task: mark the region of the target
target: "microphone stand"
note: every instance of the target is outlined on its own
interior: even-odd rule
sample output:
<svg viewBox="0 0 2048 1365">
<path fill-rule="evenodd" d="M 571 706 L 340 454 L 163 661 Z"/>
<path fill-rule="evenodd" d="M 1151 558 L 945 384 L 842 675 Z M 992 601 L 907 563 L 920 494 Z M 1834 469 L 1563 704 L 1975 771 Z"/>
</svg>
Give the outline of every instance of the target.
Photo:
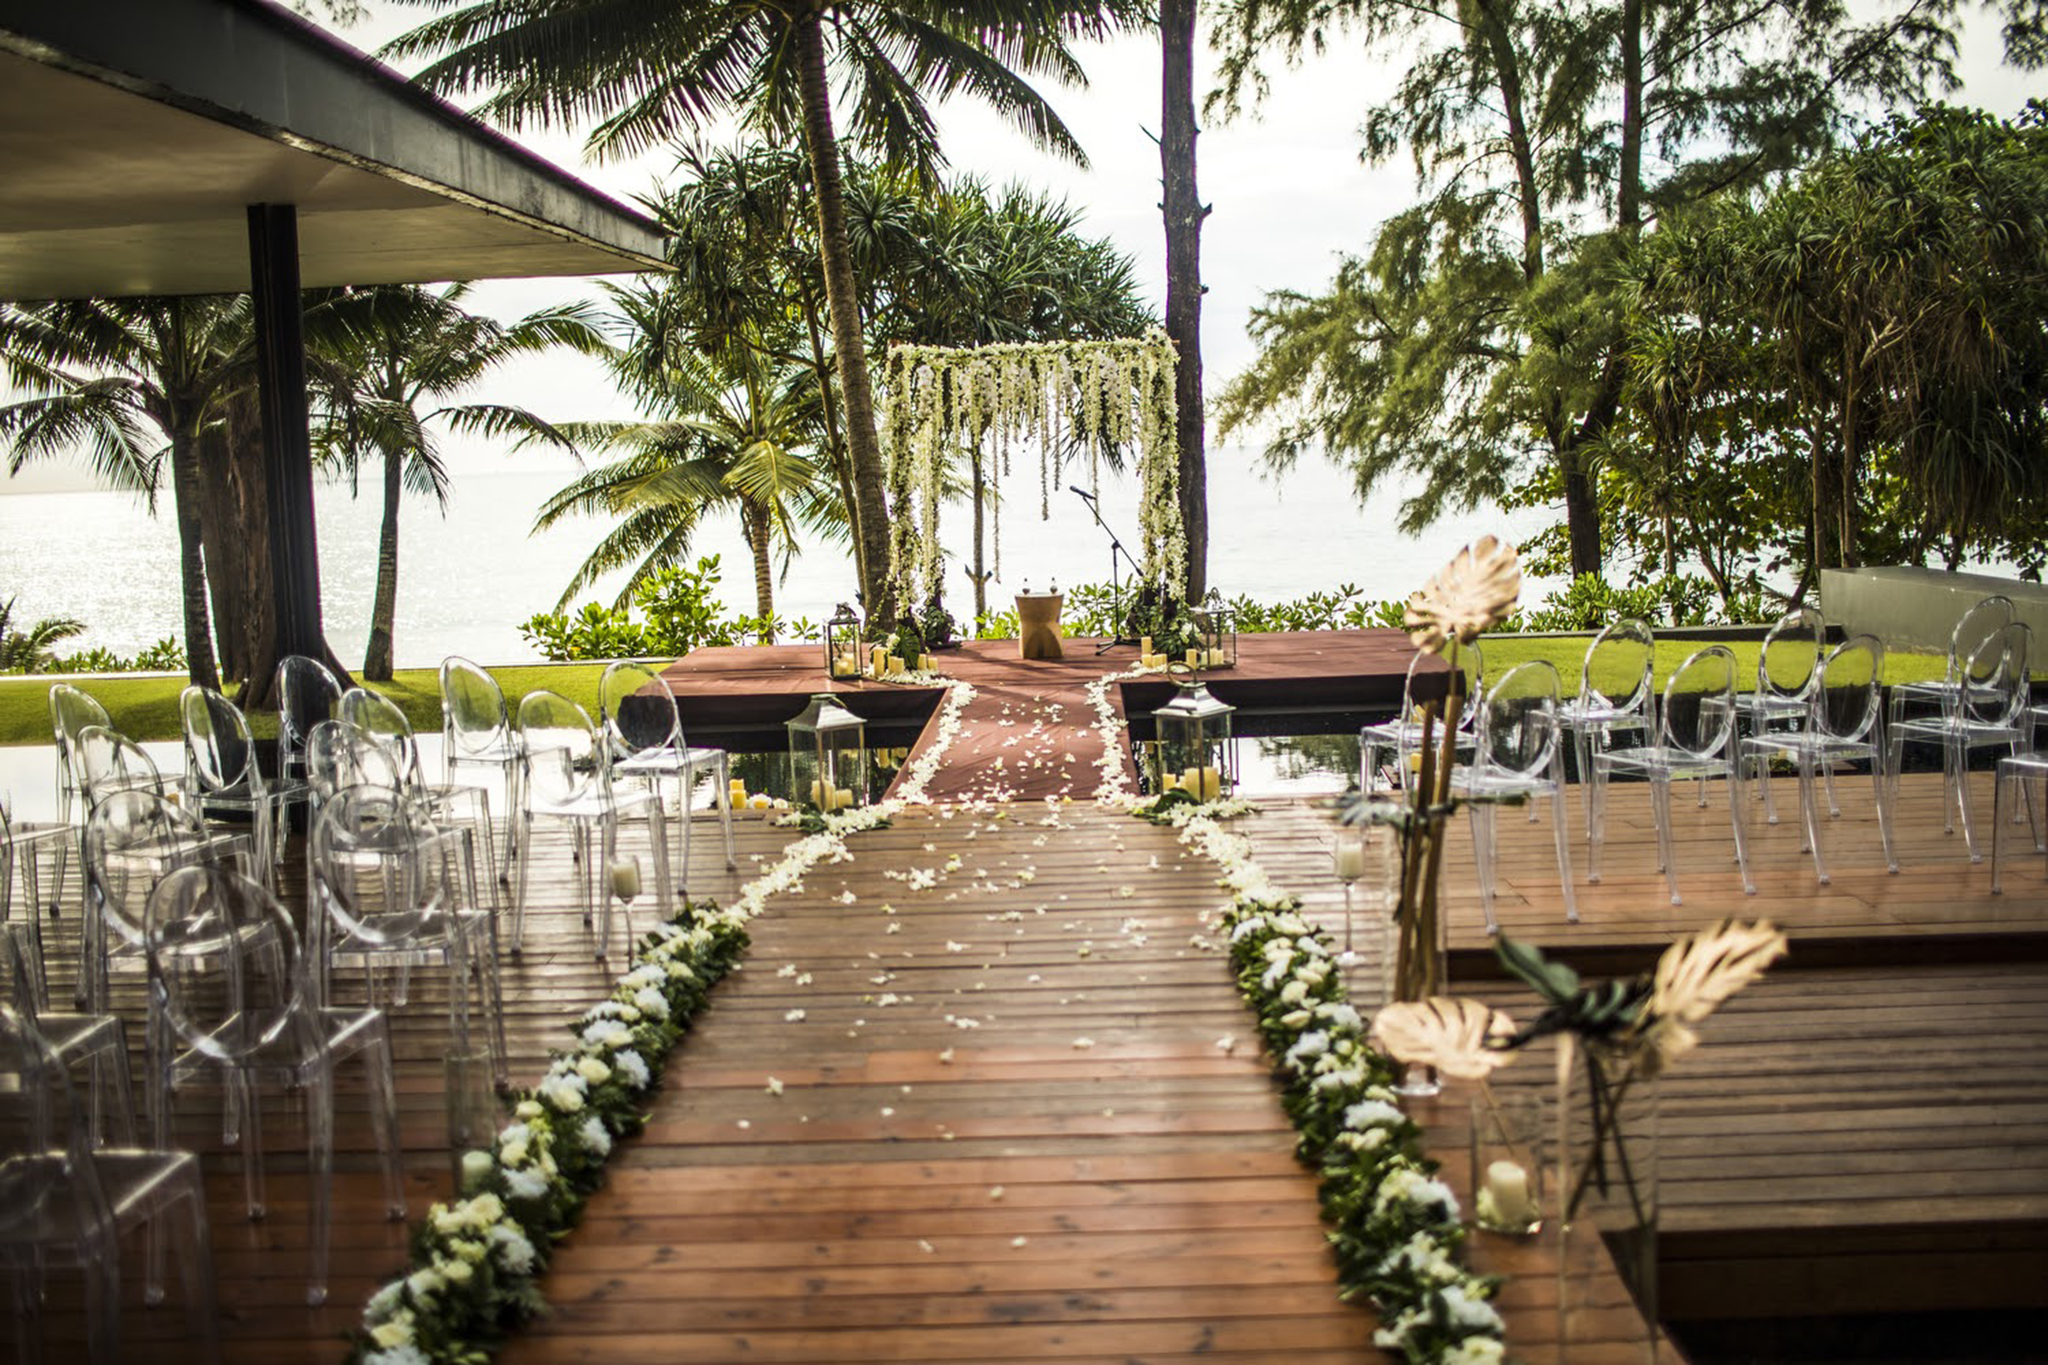
<svg viewBox="0 0 2048 1365">
<path fill-rule="evenodd" d="M 1140 568 L 1101 516 L 1097 498 L 1083 490 L 1070 486 L 1069 490 L 1077 494 L 1090 509 L 1096 523 L 1108 538 L 1111 545 L 1112 637 L 1096 646 L 1096 654 L 1100 656 L 1117 647 L 1140 643 L 1136 638 L 1125 634 L 1126 615 L 1124 608 L 1118 562 L 1120 556 L 1131 567 L 1134 583 Z"/>
</svg>

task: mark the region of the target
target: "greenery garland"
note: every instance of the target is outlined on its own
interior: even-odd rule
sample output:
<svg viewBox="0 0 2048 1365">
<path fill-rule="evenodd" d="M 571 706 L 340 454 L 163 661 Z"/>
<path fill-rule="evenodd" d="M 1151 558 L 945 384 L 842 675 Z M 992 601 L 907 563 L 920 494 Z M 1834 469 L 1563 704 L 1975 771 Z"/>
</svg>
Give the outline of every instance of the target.
<svg viewBox="0 0 2048 1365">
<path fill-rule="evenodd" d="M 1154 813 L 1164 822 L 1180 826 L 1180 839 L 1220 865 L 1233 900 L 1221 917 L 1240 991 L 1254 1012 L 1283 1089 L 1283 1105 L 1298 1130 L 1297 1156 L 1321 1175 L 1320 1196 L 1343 1299 L 1369 1295 L 1382 1316 L 1374 1343 L 1410 1361 L 1439 1365 L 1496 1365 L 1505 1358 L 1504 1323 L 1490 1302 L 1500 1280 L 1467 1271 L 1455 1254 L 1466 1236 L 1455 1196 L 1422 1150 L 1419 1129 L 1398 1107 L 1392 1064 L 1367 1044 L 1368 1022 L 1350 1002 L 1325 934 L 1300 915 L 1300 901 L 1273 887 L 1251 856 L 1249 840 L 1222 829 L 1219 808 L 1177 805 Z"/>
<path fill-rule="evenodd" d="M 707 902 L 684 907 L 674 920 L 645 934 L 636 949 L 633 968 L 617 980 L 612 994 L 570 1026 L 575 1043 L 554 1053 L 547 1073 L 536 1087 L 519 1093 L 512 1121 L 486 1149 L 463 1156 L 458 1201 L 433 1205 L 411 1234 L 411 1272 L 384 1285 L 368 1302 L 349 1357 L 366 1365 L 474 1365 L 487 1360 L 511 1332 L 546 1306 L 536 1284 L 554 1248 L 602 1182 L 604 1164 L 616 1140 L 641 1130 L 663 1063 L 714 986 L 744 954 L 749 938 L 741 921 Z"/>
<path fill-rule="evenodd" d="M 1179 590 L 1186 580 L 1187 547 L 1178 491 L 1177 403 L 1174 382 L 1177 352 L 1163 330 L 1155 328 L 1138 338 L 1050 343 L 1011 343 L 968 348 L 905 345 L 891 348 L 884 365 L 881 438 L 888 454 L 892 518 L 891 569 L 900 602 L 916 602 L 935 591 L 944 565 L 937 524 L 947 466 L 960 454 L 994 441 L 989 468 L 997 478 L 1009 471 L 1012 443 L 1029 440 L 1039 447 L 1041 518 L 1049 516 L 1051 488 L 1063 480 L 1068 449 L 1078 444 L 1088 457 L 1090 487 L 1099 488 L 1101 458 L 1111 447 L 1138 447 L 1143 580 Z M 1001 573 L 1000 498 L 992 525 L 994 571 Z"/>
</svg>

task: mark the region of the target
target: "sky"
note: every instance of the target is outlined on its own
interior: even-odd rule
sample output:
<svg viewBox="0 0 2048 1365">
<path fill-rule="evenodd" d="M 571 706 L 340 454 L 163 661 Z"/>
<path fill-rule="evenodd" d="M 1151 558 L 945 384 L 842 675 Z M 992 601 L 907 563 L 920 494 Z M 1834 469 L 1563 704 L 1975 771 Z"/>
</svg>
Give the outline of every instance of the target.
<svg viewBox="0 0 2048 1365">
<path fill-rule="evenodd" d="M 1374 55 L 1338 41 L 1329 53 L 1288 71 L 1273 65 L 1273 95 L 1254 113 L 1225 124 L 1206 123 L 1197 150 L 1202 198 L 1213 207 L 1202 237 L 1203 353 L 1207 390 L 1212 396 L 1256 355 L 1245 328 L 1251 311 L 1270 290 L 1317 290 L 1329 281 L 1342 254 L 1363 250 L 1381 220 L 1414 200 L 1414 178 L 1407 161 L 1368 167 L 1357 156 L 1363 110 L 1390 92 L 1405 56 L 1398 50 Z M 1091 158 L 1086 169 L 1032 150 L 1024 137 L 977 103 L 955 100 L 938 109 L 943 147 L 953 170 L 1050 188 L 1083 210 L 1082 231 L 1110 239 L 1136 259 L 1137 275 L 1154 309 L 1163 312 L 1164 246 L 1158 201 L 1159 54 L 1156 39 L 1137 35 L 1079 50 L 1090 85 L 1044 91 Z M 475 401 L 516 401 L 553 420 L 633 416 L 594 361 L 550 355 L 505 366 L 475 391 Z M 666 156 L 597 165 L 583 160 L 580 133 L 524 131 L 513 134 L 533 149 L 622 200 L 648 192 L 668 167 Z M 2026 76 L 2001 66 L 1995 24 L 1981 20 L 1964 31 L 1964 89 L 1952 98 L 2008 116 L 2028 94 Z M 552 302 L 595 294 L 588 280 L 487 281 L 472 296 L 471 307 L 508 318 Z M 451 441 L 447 453 L 456 472 L 567 464 L 566 457 Z M 367 21 L 341 32 L 344 39 L 370 51 L 419 21 L 427 10 L 372 0 Z M 12 491 L 83 484 L 56 465 L 13 483 Z M 1197 91 L 1213 86 L 1214 57 L 1205 47 L 1198 52 Z"/>
</svg>

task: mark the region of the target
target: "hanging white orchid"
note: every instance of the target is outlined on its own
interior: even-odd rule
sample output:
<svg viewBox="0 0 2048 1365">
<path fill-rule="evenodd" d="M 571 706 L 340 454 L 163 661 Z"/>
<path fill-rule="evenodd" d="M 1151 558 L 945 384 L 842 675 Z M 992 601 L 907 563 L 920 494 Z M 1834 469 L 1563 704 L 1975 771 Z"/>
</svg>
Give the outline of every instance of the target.
<svg viewBox="0 0 2048 1365">
<path fill-rule="evenodd" d="M 1039 450 L 1041 519 L 1049 518 L 1051 489 L 1061 483 L 1069 439 L 1087 450 L 1091 491 L 1099 491 L 1100 458 L 1109 446 L 1138 447 L 1143 580 L 1179 590 L 1186 580 L 1187 546 L 1179 499 L 1175 373 L 1178 355 L 1162 329 L 1137 338 L 1054 343 L 1001 344 L 972 348 L 901 346 L 891 348 L 884 366 L 882 438 L 888 455 L 892 509 L 891 570 L 901 602 L 916 603 L 935 590 L 943 566 L 938 510 L 946 461 L 991 439 L 990 486 L 1009 473 L 1011 443 L 1033 442 Z M 992 497 L 993 562 L 1001 572 L 1001 499 Z"/>
</svg>

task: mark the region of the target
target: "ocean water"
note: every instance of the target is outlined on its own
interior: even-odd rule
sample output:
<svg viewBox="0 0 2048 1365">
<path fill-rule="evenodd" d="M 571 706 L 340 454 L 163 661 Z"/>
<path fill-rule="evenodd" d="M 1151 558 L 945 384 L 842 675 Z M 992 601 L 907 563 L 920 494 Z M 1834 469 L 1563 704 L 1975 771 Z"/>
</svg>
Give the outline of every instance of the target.
<svg viewBox="0 0 2048 1365">
<path fill-rule="evenodd" d="M 574 473 L 558 468 L 458 472 L 445 518 L 426 500 L 408 499 L 401 518 L 396 655 L 399 666 L 431 666 L 452 652 L 495 665 L 538 659 L 519 623 L 554 607 L 567 581 L 606 528 L 593 519 L 530 534 L 536 508 Z M 1276 601 L 1352 583 L 1370 598 L 1406 597 L 1472 537 L 1490 532 L 1515 540 L 1539 530 L 1552 518 L 1542 509 L 1464 514 L 1411 539 L 1393 530 L 1399 495 L 1385 493 L 1361 508 L 1345 475 L 1319 462 L 1305 463 L 1281 480 L 1264 478 L 1247 450 L 1211 451 L 1211 582 L 1226 593 Z M 0 602 L 13 596 L 17 621 L 65 615 L 85 621 L 88 631 L 72 644 L 130 654 L 180 629 L 176 534 L 167 498 L 154 518 L 131 496 L 100 492 L 0 495 Z M 1040 520 L 1038 472 L 1020 463 L 1005 485 L 1000 574 L 989 595 L 993 607 L 1020 589 L 1108 579 L 1111 544 L 1082 499 L 1064 490 L 1050 498 L 1049 519 Z M 345 662 L 361 658 L 373 592 L 379 509 L 367 484 L 360 500 L 343 484 L 315 491 L 323 597 L 328 638 Z M 777 587 L 776 607 L 785 619 L 822 620 L 855 591 L 846 547 L 820 542 L 804 546 Z M 754 610 L 752 567 L 733 521 L 707 522 L 694 539 L 695 552 L 721 556 L 721 598 L 734 611 Z M 1104 472 L 1100 501 L 1103 517 L 1133 557 L 1139 553 L 1135 487 Z M 966 555 L 970 512 L 958 505 L 947 509 L 940 535 L 951 555 Z M 964 619 L 973 601 L 963 569 L 949 561 L 946 604 Z M 616 576 L 576 600 L 612 600 L 620 579 Z M 1547 586 L 1532 582 L 1531 601 Z"/>
</svg>

